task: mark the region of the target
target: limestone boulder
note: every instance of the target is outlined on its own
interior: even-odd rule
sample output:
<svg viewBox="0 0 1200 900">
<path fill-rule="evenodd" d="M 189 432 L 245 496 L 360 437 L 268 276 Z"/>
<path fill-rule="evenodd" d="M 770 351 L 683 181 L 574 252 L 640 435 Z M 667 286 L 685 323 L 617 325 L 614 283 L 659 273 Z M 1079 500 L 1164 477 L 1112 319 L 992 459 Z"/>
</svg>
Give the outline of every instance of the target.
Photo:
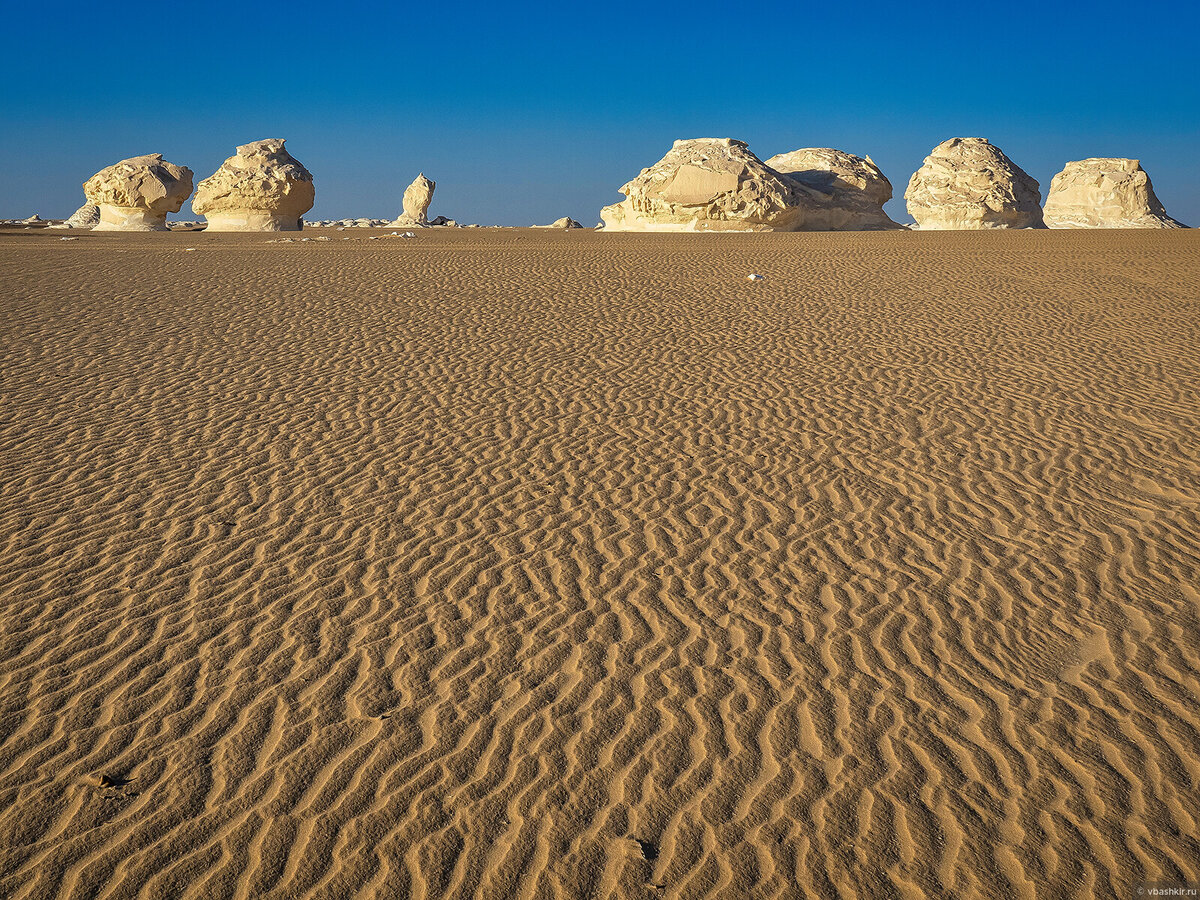
<svg viewBox="0 0 1200 900">
<path fill-rule="evenodd" d="M 1155 193 L 1150 179 L 1138 160 L 1121 158 L 1092 158 L 1068 163 L 1052 180 L 1044 210 L 1045 224 L 1051 228 L 1180 228 L 1185 226 L 1168 215 Z"/>
<path fill-rule="evenodd" d="M 547 225 L 537 225 L 531 227 L 546 229 L 560 229 L 564 230 L 579 229 L 583 227 L 579 222 L 568 217 L 563 217 Z"/>
<path fill-rule="evenodd" d="M 151 154 L 123 160 L 101 170 L 82 185 L 88 204 L 99 208 L 99 220 L 93 228 L 97 231 L 166 231 L 166 214 L 178 212 L 192 192 L 193 172 L 188 168 L 165 161 L 161 154 Z"/>
<path fill-rule="evenodd" d="M 402 199 L 402 214 L 390 224 L 396 227 L 422 227 L 430 225 L 427 214 L 437 184 L 420 173 L 406 189 Z"/>
<path fill-rule="evenodd" d="M 99 224 L 100 220 L 100 211 L 99 206 L 90 203 L 86 203 L 74 212 L 63 224 L 69 228 L 92 228 Z"/>
<path fill-rule="evenodd" d="M 922 166 L 912 177 L 905 193 L 908 211 L 921 230 L 1002 229 L 1035 228 L 1043 227 L 1039 184 L 1006 156 L 1001 149 L 982 138 L 952 138 L 935 147 Z"/>
<path fill-rule="evenodd" d="M 99 208 L 96 204 L 86 203 L 67 219 L 58 224 L 49 226 L 54 229 L 92 229 L 99 223 L 100 217 Z"/>
<path fill-rule="evenodd" d="M 800 183 L 806 193 L 809 207 L 803 230 L 853 231 L 872 230 L 898 230 L 902 228 L 883 211 L 883 205 L 893 197 L 892 185 L 870 158 L 862 158 L 831 148 L 805 148 L 774 156 L 766 160 L 766 165 Z"/>
<path fill-rule="evenodd" d="M 312 174 L 285 149 L 285 139 L 265 139 L 237 147 L 237 155 L 228 158 L 212 176 L 200 182 L 191 207 L 206 218 L 208 231 L 249 231 L 260 232 L 294 231 L 302 229 L 302 217 L 315 203 L 315 188 Z"/>
<path fill-rule="evenodd" d="M 600 210 L 606 231 L 794 231 L 803 228 L 810 205 L 807 191 L 795 180 L 778 173 L 755 156 L 743 141 L 727 138 L 680 139 L 660 161 L 620 188 L 626 199 Z"/>
</svg>

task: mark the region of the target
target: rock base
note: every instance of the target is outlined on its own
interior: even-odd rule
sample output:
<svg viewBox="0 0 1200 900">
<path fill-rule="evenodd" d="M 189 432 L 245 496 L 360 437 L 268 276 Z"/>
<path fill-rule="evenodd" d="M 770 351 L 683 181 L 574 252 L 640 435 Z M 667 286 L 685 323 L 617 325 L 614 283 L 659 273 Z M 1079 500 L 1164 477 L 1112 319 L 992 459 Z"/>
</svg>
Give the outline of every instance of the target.
<svg viewBox="0 0 1200 900">
<path fill-rule="evenodd" d="M 302 218 L 260 211 L 227 211 L 210 213 L 206 217 L 207 225 L 205 230 L 211 232 L 267 232 L 298 231 L 302 230 Z"/>
<path fill-rule="evenodd" d="M 166 212 L 155 212 L 140 208 L 119 207 L 105 204 L 99 204 L 100 220 L 92 230 L 97 231 L 127 231 L 134 232 L 167 231 Z"/>
</svg>

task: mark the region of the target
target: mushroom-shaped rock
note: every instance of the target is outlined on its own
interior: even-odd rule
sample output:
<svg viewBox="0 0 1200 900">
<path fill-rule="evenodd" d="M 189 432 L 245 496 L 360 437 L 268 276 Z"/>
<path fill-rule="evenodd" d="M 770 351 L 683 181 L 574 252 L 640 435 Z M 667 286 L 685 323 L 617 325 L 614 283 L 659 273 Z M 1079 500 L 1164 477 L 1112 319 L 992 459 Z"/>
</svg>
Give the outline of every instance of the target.
<svg viewBox="0 0 1200 900">
<path fill-rule="evenodd" d="M 660 161 L 620 188 L 626 199 L 600 210 L 606 231 L 795 231 L 804 227 L 808 208 L 807 195 L 801 185 L 764 164 L 742 141 L 728 138 L 678 140 Z"/>
<path fill-rule="evenodd" d="M 402 214 L 389 225 L 396 227 L 423 227 L 430 224 L 427 217 L 427 212 L 431 203 L 436 184 L 421 173 L 405 190 L 402 200 Z"/>
<path fill-rule="evenodd" d="M 1186 226 L 1169 216 L 1155 194 L 1151 181 L 1138 160 L 1121 158 L 1091 158 L 1067 163 L 1064 169 L 1053 177 L 1044 210 L 1045 224 L 1051 228 L 1179 228 Z"/>
<path fill-rule="evenodd" d="M 579 222 L 568 217 L 562 217 L 547 225 L 536 225 L 531 227 L 545 229 L 560 229 L 564 230 L 575 229 L 580 229 L 583 227 Z"/>
<path fill-rule="evenodd" d="M 313 178 L 306 168 L 285 150 L 285 139 L 266 139 L 237 147 L 237 155 L 228 158 L 212 176 L 200 182 L 191 207 L 206 217 L 208 231 L 296 231 L 302 228 L 301 216 L 313 207 L 315 199 Z"/>
<path fill-rule="evenodd" d="M 164 161 L 162 154 L 150 154 L 120 161 L 98 172 L 82 185 L 89 204 L 99 206 L 99 220 L 93 228 L 97 231 L 166 231 L 166 214 L 179 211 L 192 192 L 193 174 L 190 169 Z"/>
<path fill-rule="evenodd" d="M 811 208 L 804 224 L 804 230 L 853 231 L 902 229 L 883 210 L 883 205 L 893 197 L 892 185 L 870 158 L 862 158 L 831 148 L 807 148 L 776 155 L 766 160 L 766 165 L 800 183 L 807 192 Z"/>
<path fill-rule="evenodd" d="M 920 169 L 913 174 L 905 194 L 909 214 L 913 216 L 921 230 L 942 230 L 1043 227 L 1039 184 L 1006 156 L 1000 149 L 982 138 L 952 138 L 935 147 Z"/>
</svg>

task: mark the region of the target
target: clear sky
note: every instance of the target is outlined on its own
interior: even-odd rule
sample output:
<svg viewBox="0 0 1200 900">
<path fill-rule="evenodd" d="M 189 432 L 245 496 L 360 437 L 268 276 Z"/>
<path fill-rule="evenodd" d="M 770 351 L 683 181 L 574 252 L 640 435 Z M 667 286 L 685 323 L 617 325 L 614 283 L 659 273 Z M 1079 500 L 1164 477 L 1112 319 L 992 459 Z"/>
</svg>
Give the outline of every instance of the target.
<svg viewBox="0 0 1200 900">
<path fill-rule="evenodd" d="M 267 137 L 287 137 L 289 150 L 314 173 L 318 200 L 308 219 L 396 215 L 404 188 L 420 170 L 439 184 L 429 213 L 485 224 L 542 224 L 564 215 L 594 225 L 600 206 L 621 199 L 616 188 L 662 157 L 676 138 L 729 136 L 746 140 L 761 158 L 800 147 L 829 146 L 873 158 L 896 188 L 889 212 L 907 222 L 901 198 L 909 177 L 934 145 L 953 136 L 986 136 L 1047 188 L 1065 161 L 1097 155 L 1140 158 L 1168 212 L 1190 225 L 1200 225 L 1200 5 L 1186 0 L 1130 2 L 780 3 L 495 3 L 253 2 L 146 4 L 68 1 L 6 3 L 0 9 L 0 217 L 65 217 L 83 202 L 80 184 L 95 171 L 122 158 L 155 151 L 207 178 L 239 144 Z"/>
</svg>

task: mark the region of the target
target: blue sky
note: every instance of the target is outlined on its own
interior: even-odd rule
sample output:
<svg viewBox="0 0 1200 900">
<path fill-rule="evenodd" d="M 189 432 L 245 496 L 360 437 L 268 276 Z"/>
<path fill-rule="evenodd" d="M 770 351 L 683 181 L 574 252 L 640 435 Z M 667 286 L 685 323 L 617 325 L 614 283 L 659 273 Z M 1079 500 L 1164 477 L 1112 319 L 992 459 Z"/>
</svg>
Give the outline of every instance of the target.
<svg viewBox="0 0 1200 900">
<path fill-rule="evenodd" d="M 542 224 L 565 214 L 594 225 L 601 205 L 620 199 L 617 188 L 663 155 L 676 137 L 741 137 L 762 158 L 799 147 L 828 146 L 872 157 L 894 184 L 893 216 L 908 222 L 901 198 L 909 177 L 934 145 L 952 136 L 987 136 L 1041 183 L 1043 194 L 1064 162 L 1095 155 L 1140 158 L 1170 214 L 1200 226 L 1200 5 L 1187 2 L 844 4 L 631 3 L 421 4 L 351 2 L 137 4 L 69 1 L 55 4 L 7 2 L 0 10 L 0 52 L 7 68 L 0 90 L 0 217 L 65 217 L 83 201 L 80 185 L 91 173 L 122 158 L 155 151 L 207 178 L 238 144 L 267 137 L 286 137 L 289 150 L 315 174 L 318 201 L 309 218 L 396 215 L 404 188 L 420 170 L 439 183 L 430 213 L 485 224 Z"/>
</svg>

